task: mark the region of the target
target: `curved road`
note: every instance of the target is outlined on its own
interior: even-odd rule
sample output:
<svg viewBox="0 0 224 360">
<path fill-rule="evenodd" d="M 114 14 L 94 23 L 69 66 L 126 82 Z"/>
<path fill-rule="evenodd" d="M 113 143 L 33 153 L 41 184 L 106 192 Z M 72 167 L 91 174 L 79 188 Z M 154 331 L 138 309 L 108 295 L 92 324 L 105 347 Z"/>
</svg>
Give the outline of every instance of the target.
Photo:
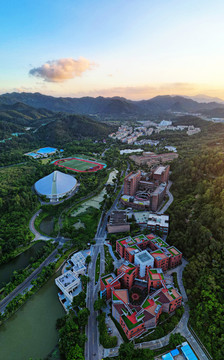
<svg viewBox="0 0 224 360">
<path fill-rule="evenodd" d="M 31 232 L 32 232 L 35 237 L 32 241 L 41 240 L 47 240 L 45 241 L 52 239 L 52 237 L 50 237 L 40 234 L 36 229 L 34 225 L 35 221 L 35 220 L 39 215 L 42 211 L 42 209 L 41 209 L 37 211 L 32 217 L 29 223 L 29 228 Z"/>
<path fill-rule="evenodd" d="M 174 199 L 172 194 L 169 190 L 172 184 L 171 180 L 170 182 L 169 180 L 166 192 L 169 197 L 169 199 L 165 205 L 158 211 L 158 214 L 164 214 L 167 210 L 168 208 L 172 203 Z"/>
</svg>

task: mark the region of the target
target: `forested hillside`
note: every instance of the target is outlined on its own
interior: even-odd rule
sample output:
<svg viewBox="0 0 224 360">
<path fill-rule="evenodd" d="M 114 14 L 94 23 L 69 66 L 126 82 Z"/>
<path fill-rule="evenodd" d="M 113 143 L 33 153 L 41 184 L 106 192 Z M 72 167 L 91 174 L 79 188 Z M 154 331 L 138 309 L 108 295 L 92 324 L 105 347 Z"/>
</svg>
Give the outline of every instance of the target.
<svg viewBox="0 0 224 360">
<path fill-rule="evenodd" d="M 62 116 L 54 121 L 46 125 L 41 127 L 36 134 L 41 140 L 45 140 L 49 145 L 58 144 L 62 145 L 74 139 L 79 139 L 87 137 L 98 138 L 105 138 L 115 129 L 108 125 L 94 121 L 86 116 L 76 115 L 71 115 L 69 116 Z"/>
<path fill-rule="evenodd" d="M 224 220 L 224 155 L 218 143 L 219 148 L 215 147 L 210 151 L 208 147 L 194 155 L 189 156 L 185 156 L 177 161 L 173 168 L 172 179 L 174 183 L 172 190 L 175 200 L 169 211 L 171 219 L 170 234 L 167 241 L 174 244 L 183 251 L 189 262 L 184 275 L 191 311 L 191 323 L 201 339 L 216 360 L 222 360 L 224 352 L 224 344 L 223 340 L 224 326 Z"/>
<path fill-rule="evenodd" d="M 11 105 L 20 102 L 36 108 L 45 108 L 54 111 L 60 111 L 68 113 L 83 114 L 88 115 L 92 114 L 101 116 L 118 117 L 123 115 L 130 116 L 139 116 L 157 114 L 163 112 L 171 111 L 198 112 L 219 108 L 224 109 L 224 105 L 219 103 L 213 102 L 198 103 L 197 101 L 181 96 L 172 96 L 168 95 L 164 96 L 157 96 L 151 99 L 138 101 L 134 101 L 120 97 L 104 97 L 100 96 L 95 98 L 91 97 L 74 98 L 68 97 L 56 97 L 45 95 L 38 93 L 18 93 L 14 92 L 14 93 L 0 95 L 0 104 L 2 103 Z"/>
<path fill-rule="evenodd" d="M 32 235 L 29 230 L 28 224 L 31 217 L 38 205 L 37 197 L 31 188 L 35 181 L 49 173 L 53 170 L 53 166 L 47 166 L 41 165 L 38 161 L 34 165 L 13 167 L 2 169 L 0 169 L 0 215 L 0 255 L 1 253 L 0 262 L 4 262 L 18 246 L 28 244 L 32 239 Z"/>
</svg>

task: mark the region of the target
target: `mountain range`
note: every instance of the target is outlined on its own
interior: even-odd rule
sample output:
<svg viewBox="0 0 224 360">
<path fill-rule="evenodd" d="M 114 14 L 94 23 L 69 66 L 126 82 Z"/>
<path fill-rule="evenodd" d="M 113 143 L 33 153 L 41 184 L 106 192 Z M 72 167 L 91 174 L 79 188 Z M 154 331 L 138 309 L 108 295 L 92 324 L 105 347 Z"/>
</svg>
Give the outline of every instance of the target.
<svg viewBox="0 0 224 360">
<path fill-rule="evenodd" d="M 108 118 L 106 117 L 114 118 L 134 116 L 138 117 L 143 116 L 160 114 L 166 112 L 178 112 L 201 113 L 205 113 L 214 109 L 224 109 L 224 104 L 215 102 L 200 102 L 181 96 L 157 96 L 148 100 L 134 101 L 119 97 L 95 97 L 97 98 L 89 97 L 76 98 L 66 97 L 56 97 L 45 95 L 38 93 L 17 93 L 13 92 L 0 95 L 0 106 L 13 105 L 17 103 L 21 103 L 39 109 L 47 109 L 48 111 L 61 112 L 93 116 L 97 116 L 101 119 Z"/>
</svg>

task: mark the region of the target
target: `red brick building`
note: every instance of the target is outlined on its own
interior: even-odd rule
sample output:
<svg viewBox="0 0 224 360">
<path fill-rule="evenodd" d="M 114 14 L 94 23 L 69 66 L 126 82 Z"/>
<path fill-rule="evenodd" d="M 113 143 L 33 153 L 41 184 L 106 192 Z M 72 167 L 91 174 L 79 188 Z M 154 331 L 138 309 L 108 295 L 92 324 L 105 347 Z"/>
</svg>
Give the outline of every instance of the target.
<svg viewBox="0 0 224 360">
<path fill-rule="evenodd" d="M 111 297 L 112 290 L 116 289 L 120 289 L 121 288 L 121 284 L 119 280 L 119 277 L 115 277 L 111 274 L 107 275 L 103 276 L 105 277 L 100 277 L 100 288 L 102 295 L 106 297 L 106 300 L 110 299 Z"/>
<path fill-rule="evenodd" d="M 123 264 L 117 269 L 117 273 L 118 275 L 123 273 L 124 275 L 121 277 L 120 281 L 123 287 L 127 289 L 129 289 L 133 286 L 135 278 L 138 277 L 139 269 L 135 265 L 128 263 L 130 264 Z"/>
<path fill-rule="evenodd" d="M 162 271 L 163 270 L 159 268 L 149 269 L 148 267 L 147 272 L 148 290 L 148 292 L 150 292 L 157 289 L 162 288 L 165 283 L 164 280 L 164 275 Z"/>
<path fill-rule="evenodd" d="M 140 181 L 141 176 L 141 172 L 140 170 L 136 173 L 132 172 L 125 177 L 124 182 L 124 194 L 127 195 L 134 196 L 137 190 L 139 181 Z"/>
<path fill-rule="evenodd" d="M 176 247 L 172 246 L 168 248 L 169 253 L 171 254 L 170 258 L 169 265 L 170 268 L 174 268 L 178 266 L 182 263 L 182 254 Z"/>
<path fill-rule="evenodd" d="M 168 270 L 169 268 L 169 259 L 170 257 L 160 249 L 156 250 L 155 250 L 149 254 L 154 258 L 154 267 L 157 268 L 161 268 L 164 272 Z"/>
<path fill-rule="evenodd" d="M 153 173 L 153 180 L 156 180 L 160 182 L 165 182 L 167 183 L 169 179 L 169 175 L 170 165 L 166 165 L 168 166 L 160 166 L 155 169 Z"/>
</svg>

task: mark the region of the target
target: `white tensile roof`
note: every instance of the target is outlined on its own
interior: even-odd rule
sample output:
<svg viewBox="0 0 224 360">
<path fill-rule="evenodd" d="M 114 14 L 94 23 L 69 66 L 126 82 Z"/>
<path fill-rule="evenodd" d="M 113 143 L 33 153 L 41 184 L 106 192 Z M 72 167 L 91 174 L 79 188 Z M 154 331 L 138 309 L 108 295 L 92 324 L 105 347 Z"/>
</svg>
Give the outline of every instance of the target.
<svg viewBox="0 0 224 360">
<path fill-rule="evenodd" d="M 49 196 L 58 195 L 66 193 L 70 191 L 76 186 L 77 182 L 77 181 L 73 176 L 65 174 L 59 171 L 54 171 L 54 172 L 47 176 L 41 179 L 35 183 L 35 188 L 37 192 L 43 195 Z"/>
</svg>

